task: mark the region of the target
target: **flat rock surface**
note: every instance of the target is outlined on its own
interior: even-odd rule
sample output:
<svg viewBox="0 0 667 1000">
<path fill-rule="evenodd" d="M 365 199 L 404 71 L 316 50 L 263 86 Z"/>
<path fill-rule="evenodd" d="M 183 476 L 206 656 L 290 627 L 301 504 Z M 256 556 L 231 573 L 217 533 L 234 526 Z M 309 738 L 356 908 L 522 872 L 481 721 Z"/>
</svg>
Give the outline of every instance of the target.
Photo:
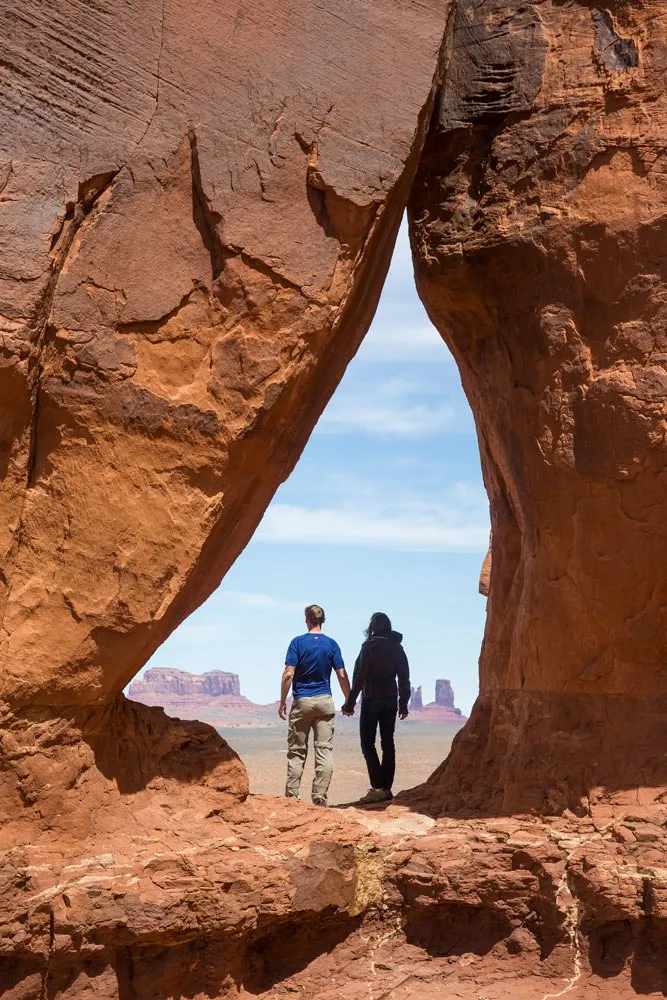
<svg viewBox="0 0 667 1000">
<path fill-rule="evenodd" d="M 659 996 L 666 971 L 661 926 L 667 916 L 666 813 L 648 812 L 546 822 L 529 817 L 478 820 L 434 819 L 393 804 L 380 813 L 357 809 L 327 810 L 273 797 L 255 797 L 229 811 L 193 823 L 186 814 L 172 814 L 151 834 L 120 830 L 113 839 L 27 846 L 7 850 L 0 863 L 3 892 L 0 907 L 0 971 L 5 993 L 12 1000 L 40 995 L 29 984 L 38 984 L 59 998 L 79 997 L 106 984 L 104 996 L 147 998 L 160 986 L 168 997 L 186 989 L 191 996 L 232 997 L 242 989 L 252 994 L 271 991 L 315 997 L 338 991 L 353 998 L 372 991 L 403 998 L 418 994 L 499 998 L 510 992 L 525 998 L 596 988 L 601 997 L 630 997 L 639 983 L 643 994 Z M 641 843 L 643 834 L 657 832 L 649 852 Z M 641 835 L 628 846 L 628 830 Z"/>
</svg>

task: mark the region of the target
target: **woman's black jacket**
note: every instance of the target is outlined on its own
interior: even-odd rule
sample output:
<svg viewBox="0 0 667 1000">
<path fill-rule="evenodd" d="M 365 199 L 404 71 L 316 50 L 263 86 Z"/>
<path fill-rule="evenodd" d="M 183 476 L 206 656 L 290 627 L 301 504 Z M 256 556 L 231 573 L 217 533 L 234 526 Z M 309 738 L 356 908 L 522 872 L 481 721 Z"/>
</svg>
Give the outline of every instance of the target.
<svg viewBox="0 0 667 1000">
<path fill-rule="evenodd" d="M 362 645 L 354 667 L 352 686 L 349 698 L 343 708 L 347 711 L 352 711 L 361 692 L 366 699 L 381 699 L 398 698 L 398 712 L 403 713 L 407 712 L 411 692 L 408 660 L 402 645 L 402 634 L 396 631 L 374 632 Z"/>
</svg>

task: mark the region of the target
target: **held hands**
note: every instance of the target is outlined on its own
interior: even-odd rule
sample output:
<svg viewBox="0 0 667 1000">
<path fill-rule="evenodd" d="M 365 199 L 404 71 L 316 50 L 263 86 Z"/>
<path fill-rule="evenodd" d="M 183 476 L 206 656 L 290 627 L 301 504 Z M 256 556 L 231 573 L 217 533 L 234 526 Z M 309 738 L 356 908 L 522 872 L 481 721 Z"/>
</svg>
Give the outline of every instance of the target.
<svg viewBox="0 0 667 1000">
<path fill-rule="evenodd" d="M 279 707 L 278 714 L 281 720 L 285 721 L 287 717 L 287 706 L 285 702 L 282 702 Z"/>
<path fill-rule="evenodd" d="M 351 717 L 354 716 L 354 707 L 349 707 L 346 702 L 341 709 L 342 714 L 347 717 Z"/>
</svg>

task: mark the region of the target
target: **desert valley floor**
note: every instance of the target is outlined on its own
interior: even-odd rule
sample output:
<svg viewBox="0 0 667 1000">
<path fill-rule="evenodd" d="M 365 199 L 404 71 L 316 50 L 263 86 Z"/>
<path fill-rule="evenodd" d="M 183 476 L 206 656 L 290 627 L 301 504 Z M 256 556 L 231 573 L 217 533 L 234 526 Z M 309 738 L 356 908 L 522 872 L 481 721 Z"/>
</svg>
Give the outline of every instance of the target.
<svg viewBox="0 0 667 1000">
<path fill-rule="evenodd" d="M 286 726 L 273 727 L 219 728 L 219 732 L 239 754 L 248 770 L 251 792 L 257 794 L 282 794 L 285 779 L 286 759 Z M 448 754 L 454 736 L 460 727 L 453 725 L 436 725 L 409 720 L 396 726 L 397 768 L 394 792 L 410 788 L 425 781 Z M 358 740 L 358 719 L 347 720 L 337 716 L 334 756 L 334 775 L 328 799 L 332 805 L 350 802 L 364 794 L 368 787 L 368 779 Z M 309 801 L 313 769 L 312 741 L 301 788 L 303 801 Z"/>
</svg>

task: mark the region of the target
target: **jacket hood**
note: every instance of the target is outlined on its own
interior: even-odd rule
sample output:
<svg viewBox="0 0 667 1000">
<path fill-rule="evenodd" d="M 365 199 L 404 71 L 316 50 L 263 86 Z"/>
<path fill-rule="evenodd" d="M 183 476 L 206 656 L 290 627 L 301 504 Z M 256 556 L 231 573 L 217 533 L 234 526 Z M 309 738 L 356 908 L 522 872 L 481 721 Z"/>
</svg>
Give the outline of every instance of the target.
<svg viewBox="0 0 667 1000">
<path fill-rule="evenodd" d="M 389 631 L 379 631 L 374 633 L 367 641 L 372 641 L 378 639 L 388 639 L 397 644 L 401 644 L 403 639 L 403 634 L 394 630 Z"/>
</svg>

